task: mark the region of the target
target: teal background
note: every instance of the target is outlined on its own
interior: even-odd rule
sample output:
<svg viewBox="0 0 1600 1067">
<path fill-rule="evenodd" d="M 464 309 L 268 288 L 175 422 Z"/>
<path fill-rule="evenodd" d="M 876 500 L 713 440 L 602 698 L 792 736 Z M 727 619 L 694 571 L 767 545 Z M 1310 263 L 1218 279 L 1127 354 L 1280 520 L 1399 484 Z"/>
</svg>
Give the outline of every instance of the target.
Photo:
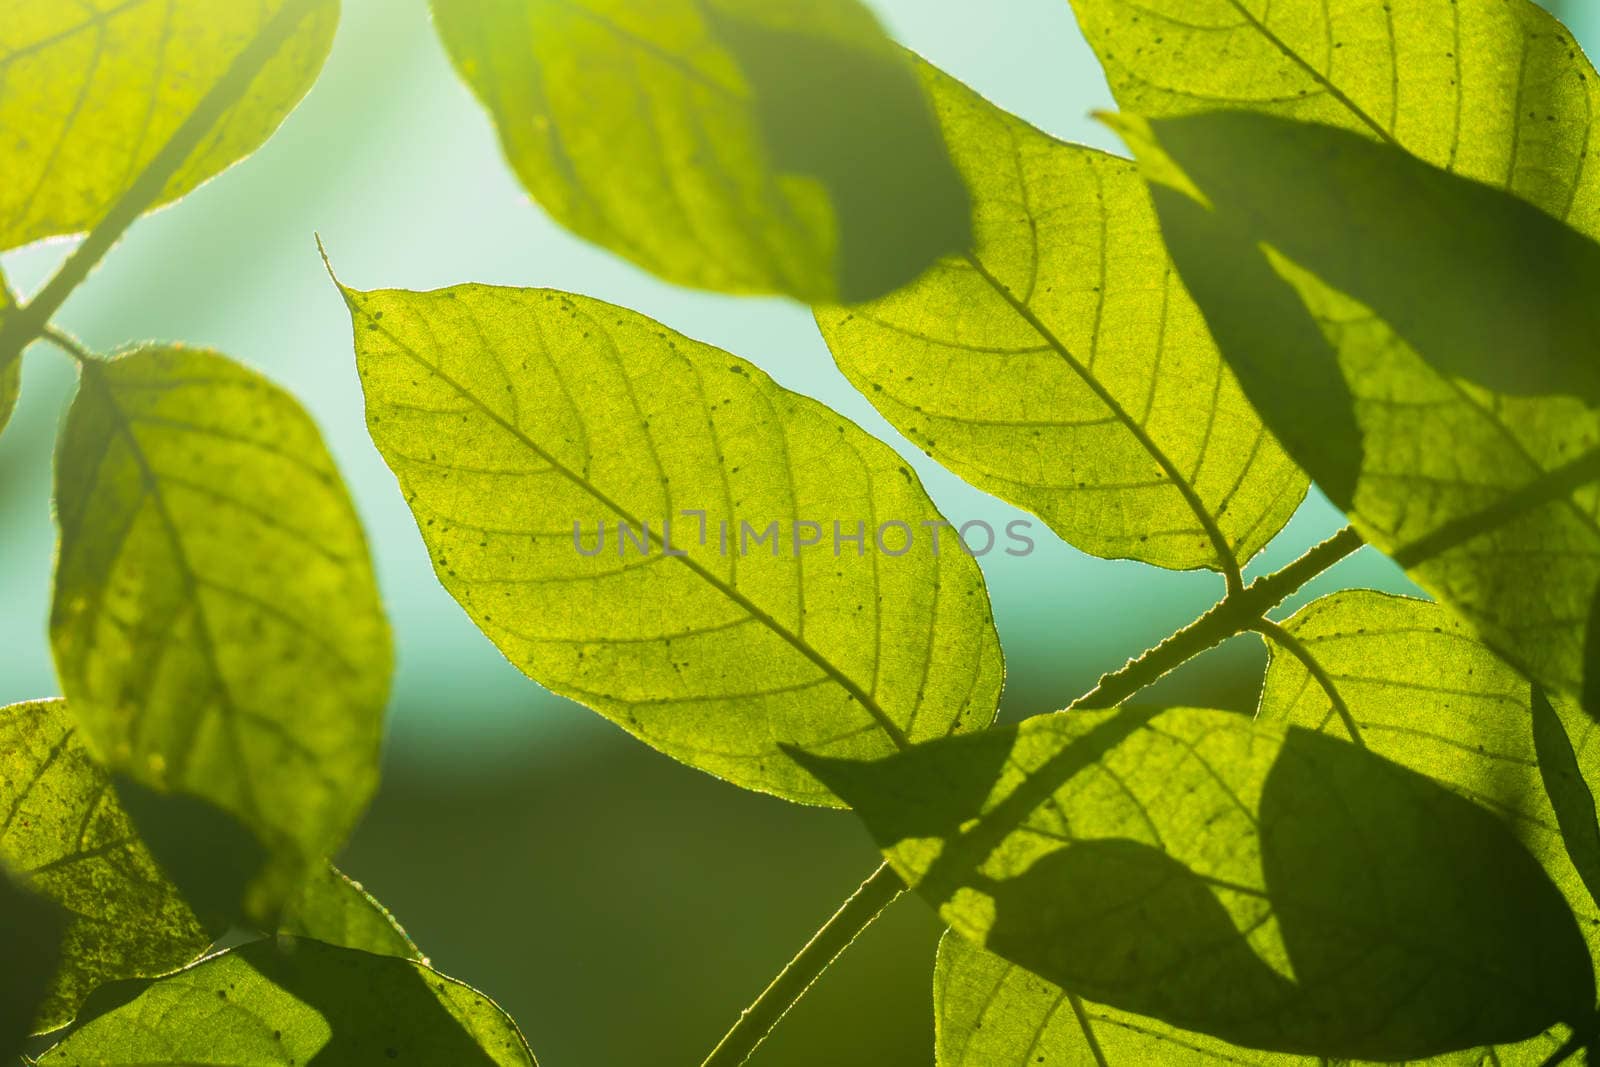
<svg viewBox="0 0 1600 1067">
<path fill-rule="evenodd" d="M 749 1000 L 877 860 L 851 816 L 801 809 L 725 785 L 644 748 L 590 712 L 547 693 L 507 664 L 436 583 L 412 519 L 365 432 L 345 309 L 318 262 L 312 232 L 320 232 L 343 279 L 358 288 L 431 288 L 463 281 L 564 288 L 624 304 L 755 361 L 785 385 L 822 399 L 904 452 L 948 517 L 1003 523 L 1021 514 L 957 481 L 901 439 L 835 369 L 806 310 L 788 301 L 726 298 L 669 287 L 559 229 L 528 201 L 502 162 L 489 125 L 432 37 L 423 0 L 350 0 L 328 68 L 304 103 L 265 149 L 175 206 L 141 221 L 56 321 L 101 351 L 139 340 L 177 340 L 221 350 L 262 370 L 300 396 L 322 426 L 367 522 L 399 653 L 384 788 L 342 861 L 398 914 L 440 968 L 494 995 L 520 1022 L 544 1065 L 696 1064 Z M 1122 662 L 1204 611 L 1223 591 L 1220 577 L 1089 559 L 1036 527 L 1034 555 L 983 559 L 1009 666 L 1003 714 L 1013 718 L 1056 709 Z M 877 0 L 873 4 L 899 39 L 1007 108 L 1058 136 L 1116 150 L 1116 140 L 1088 114 L 1114 104 L 1064 0 Z M 757 1064 L 925 1064 L 931 1061 L 930 973 L 938 922 L 915 899 L 895 906 L 817 987 L 757 1057 Z M 26 359 L 22 400 L 0 449 L 0 704 L 56 693 L 46 637 L 51 552 L 49 450 L 75 375 L 69 361 L 40 345 Z M 1255 638 L 1240 638 L 1196 661 L 1152 690 L 1149 699 L 1245 708 L 1254 700 L 1264 656 Z M 1248 573 L 1279 567 L 1342 523 L 1316 493 Z M 1290 606 L 1343 585 L 1412 588 L 1389 562 L 1367 549 L 1320 578 Z M 57 241 L 0 258 L 15 287 L 30 293 L 72 247 Z M 1600 15 L 1588 3 L 1573 12 L 1579 35 L 1600 33 Z"/>
</svg>

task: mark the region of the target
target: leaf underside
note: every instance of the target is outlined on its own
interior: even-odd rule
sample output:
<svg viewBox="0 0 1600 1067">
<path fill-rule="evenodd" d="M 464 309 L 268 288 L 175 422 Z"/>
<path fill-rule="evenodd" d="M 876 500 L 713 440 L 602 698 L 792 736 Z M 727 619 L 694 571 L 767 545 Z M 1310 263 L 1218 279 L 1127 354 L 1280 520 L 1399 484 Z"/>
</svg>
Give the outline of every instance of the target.
<svg viewBox="0 0 1600 1067">
<path fill-rule="evenodd" d="M 348 291 L 370 433 L 400 482 L 445 587 L 513 663 L 551 690 L 584 703 L 673 757 L 744 786 L 811 803 L 838 802 L 779 748 L 862 756 L 886 754 L 902 743 L 986 727 L 995 713 L 1003 667 L 981 574 L 947 529 L 937 554 L 924 523 L 941 521 L 915 476 L 890 449 L 817 402 L 782 389 L 746 361 L 676 334 L 635 312 L 565 293 L 467 285 L 430 293 Z M 796 548 L 794 521 L 817 522 L 819 544 Z M 899 555 L 907 533 L 890 529 L 880 550 L 873 531 L 886 522 L 904 523 L 917 543 Z M 847 533 L 867 530 L 862 547 L 834 542 L 834 522 Z M 664 554 L 662 522 L 670 522 L 676 557 Z M 644 522 L 653 530 L 645 556 L 636 535 Z M 776 540 L 752 541 L 771 524 L 780 524 Z M 617 536 L 619 521 L 636 533 L 631 543 Z"/>
<path fill-rule="evenodd" d="M 971 255 L 948 256 L 912 285 L 870 305 L 819 309 L 817 321 L 843 372 L 916 446 L 972 483 L 1037 514 L 1069 543 L 1096 556 L 1135 559 L 1165 567 L 1222 569 L 1253 556 L 1283 527 L 1305 494 L 1306 481 L 1259 420 L 1212 343 L 1203 320 L 1163 250 L 1157 219 L 1135 168 L 1125 160 L 1056 140 L 994 106 L 926 63 L 920 67 L 953 156 L 975 197 L 976 245 Z"/>
</svg>

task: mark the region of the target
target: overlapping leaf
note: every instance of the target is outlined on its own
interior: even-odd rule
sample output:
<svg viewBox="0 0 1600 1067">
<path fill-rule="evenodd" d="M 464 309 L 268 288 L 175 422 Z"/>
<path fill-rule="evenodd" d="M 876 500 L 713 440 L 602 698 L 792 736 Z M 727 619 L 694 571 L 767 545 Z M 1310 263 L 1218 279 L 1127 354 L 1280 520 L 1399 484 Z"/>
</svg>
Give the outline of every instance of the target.
<svg viewBox="0 0 1600 1067">
<path fill-rule="evenodd" d="M 994 715 L 1003 667 L 981 574 L 947 529 L 938 550 L 931 542 L 939 517 L 911 470 L 888 448 L 819 403 L 780 388 L 755 366 L 624 309 L 560 292 L 467 286 L 426 293 L 347 290 L 371 436 L 400 481 L 444 585 L 511 661 L 550 689 L 589 705 L 665 753 L 743 785 L 806 802 L 838 802 L 778 748 L 861 757 L 887 754 L 901 744 L 985 727 Z M 844 536 L 865 532 L 860 544 L 835 541 L 835 522 Z M 751 540 L 775 525 L 773 540 Z"/>
<path fill-rule="evenodd" d="M 63 701 L 39 701 L 0 708 L 0 858 L 35 892 L 60 905 L 67 920 L 61 943 L 63 962 L 34 1021 L 34 1031 L 47 1031 L 69 1022 L 90 992 L 106 981 L 164 974 L 198 957 L 213 940 L 144 846 L 111 786 L 110 775 L 89 756 Z"/>
<path fill-rule="evenodd" d="M 0 0 L 0 174 L 0 250 L 91 228 L 128 189 L 210 91 L 225 80 L 235 59 L 252 47 L 269 47 L 271 58 L 255 77 L 238 88 L 238 100 L 160 192 L 155 204 L 171 202 L 259 147 L 311 86 L 327 54 L 339 16 L 339 0 L 268 0 L 244 4 L 231 0 L 124 0 L 95 4 Z"/>
<path fill-rule="evenodd" d="M 1457 174 L 1507 190 L 1589 235 L 1600 235 L 1600 163 L 1592 157 L 1591 132 L 1600 103 L 1600 78 L 1568 30 L 1533 0 L 1406 0 L 1390 3 L 1313 0 L 1071 0 L 1085 35 L 1101 60 L 1118 103 L 1125 112 L 1154 118 L 1222 108 L 1244 109 L 1337 126 L 1382 140 Z"/>
<path fill-rule="evenodd" d="M 327 944 L 425 963 L 429 962 L 391 913 L 359 884 L 329 864 L 307 880 L 285 908 L 279 928 L 282 933 L 312 939 Z"/>
<path fill-rule="evenodd" d="M 811 303 L 874 298 L 912 279 L 938 256 L 965 248 L 971 238 L 968 198 L 951 166 L 909 63 L 857 0 L 623 0 L 433 0 L 436 26 L 456 66 L 493 118 L 508 160 L 529 192 L 563 225 L 671 281 L 722 290 L 787 293 Z"/>
<path fill-rule="evenodd" d="M 1134 558 L 1166 567 L 1227 569 L 1257 552 L 1288 521 L 1307 483 L 1262 424 L 1219 356 L 1202 319 L 1163 251 L 1157 220 L 1136 170 L 1123 160 L 1048 137 L 926 64 L 921 68 L 954 159 L 976 197 L 975 251 L 943 259 L 916 283 L 871 305 L 819 310 L 817 320 L 841 368 L 885 416 L 927 453 L 975 484 L 1040 515 L 1067 541 L 1097 556 Z"/>
<path fill-rule="evenodd" d="M 1464 182 L 1433 170 L 1430 181 L 1417 181 L 1417 164 L 1396 149 L 1373 146 L 1341 131 L 1246 114 L 1220 113 L 1121 125 L 1146 166 L 1170 251 L 1252 400 L 1289 450 L 1374 543 L 1408 568 L 1420 583 L 1465 614 L 1494 650 L 1550 689 L 1581 695 L 1592 713 L 1600 704 L 1600 676 L 1590 620 L 1600 583 L 1600 499 L 1593 484 L 1600 475 L 1600 419 L 1575 396 L 1508 396 L 1451 375 L 1462 371 L 1502 383 L 1522 378 L 1577 392 L 1587 353 L 1546 346 L 1547 339 L 1591 333 L 1587 300 L 1554 298 L 1495 305 L 1514 322 L 1568 313 L 1570 322 L 1528 324 L 1525 361 L 1515 343 L 1466 366 L 1433 313 L 1379 294 L 1382 278 L 1359 279 L 1351 266 L 1371 256 L 1328 250 L 1327 206 L 1359 195 L 1338 179 L 1352 167 L 1363 174 L 1386 165 L 1393 213 L 1428 215 L 1428 223 L 1408 226 L 1436 235 L 1455 226 L 1474 235 L 1461 241 L 1474 250 L 1483 234 L 1502 231 L 1506 244 L 1534 239 L 1535 228 L 1446 210 L 1496 195 L 1478 186 L 1462 200 L 1399 193 Z M 1318 264 L 1388 308 L 1392 321 L 1316 273 Z M 1451 287 L 1455 261 L 1441 239 L 1432 272 L 1434 284 Z M 1327 240 L 1303 242 L 1291 233 L 1297 215 Z M 1342 239 L 1372 242 L 1375 234 L 1353 226 Z M 1305 264 L 1270 243 L 1279 239 L 1313 261 Z M 1256 168 L 1278 177 L 1276 183 L 1258 184 Z M 1567 245 L 1541 240 L 1532 247 L 1561 250 Z"/>
<path fill-rule="evenodd" d="M 936 1052 L 938 1067 L 1036 1067 L 1040 1064 L 1091 1067 L 1136 1067 L 1146 1064 L 1227 1064 L 1254 1067 L 1318 1067 L 1328 1060 L 1314 1056 L 1300 1057 L 1241 1048 L 1151 1019 L 1072 997 L 1064 989 L 948 931 L 941 940 L 935 974 Z M 1549 1032 L 1514 1046 L 1468 1050 L 1428 1058 L 1429 1067 L 1540 1067 L 1564 1042 L 1563 1032 Z"/>
<path fill-rule="evenodd" d="M 63 687 L 92 750 L 133 783 L 122 791 L 148 843 L 175 877 L 191 867 L 218 875 L 224 852 L 217 837 L 241 825 L 255 841 L 235 850 L 253 921 L 269 922 L 288 891 L 339 845 L 375 788 L 382 718 L 391 667 L 391 648 L 360 523 L 316 428 L 295 400 L 257 375 L 213 352 L 149 347 L 86 368 L 58 447 L 56 502 L 61 535 L 51 626 L 52 645 Z M 263 869 L 250 872 L 252 847 Z"/>
<path fill-rule="evenodd" d="M 1560 892 L 1503 821 L 1430 780 L 1345 742 L 1300 728 L 1283 732 L 1230 713 L 1181 709 L 1157 713 L 1090 713 L 1037 717 L 1018 727 L 932 743 L 872 764 L 800 757 L 864 817 L 899 872 L 935 904 L 959 934 L 1085 998 L 1252 1048 L 1344 1058 L 1407 1059 L 1532 1038 L 1557 1022 L 1588 1020 L 1594 1001 L 1594 974 L 1582 936 Z"/>
<path fill-rule="evenodd" d="M 0 973 L 0 1058 L 15 1062 L 25 1049 L 26 1041 L 49 993 L 54 973 L 61 961 L 60 942 L 65 919 L 59 908 L 18 885 L 4 867 L 0 865 L 0 955 L 6 962 Z"/>
<path fill-rule="evenodd" d="M 487 997 L 416 962 L 323 945 L 315 941 L 281 938 L 254 943 L 207 959 L 144 988 L 108 989 L 108 1008 L 39 1059 L 41 1067 L 93 1064 L 203 1063 L 215 1067 L 294 1067 L 313 1063 L 333 1067 L 362 1067 L 376 1063 L 511 1067 L 533 1067 L 535 1060 L 515 1023 Z"/>
</svg>

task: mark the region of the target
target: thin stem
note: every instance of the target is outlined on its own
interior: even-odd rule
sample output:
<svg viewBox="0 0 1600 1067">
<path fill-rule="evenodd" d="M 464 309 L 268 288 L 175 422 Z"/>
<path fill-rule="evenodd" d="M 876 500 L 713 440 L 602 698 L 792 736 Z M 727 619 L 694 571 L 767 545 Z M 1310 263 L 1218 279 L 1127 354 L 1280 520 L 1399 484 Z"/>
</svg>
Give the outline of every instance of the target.
<svg viewBox="0 0 1600 1067">
<path fill-rule="evenodd" d="M 41 334 L 61 306 L 135 220 L 155 205 L 173 178 L 227 113 L 243 96 L 297 28 L 324 0 L 288 0 L 239 54 L 156 155 L 39 292 L 0 324 L 0 372 Z"/>
<path fill-rule="evenodd" d="M 732 1067 L 745 1062 L 787 1012 L 807 991 L 823 972 L 887 906 L 905 890 L 905 883 L 888 864 L 884 863 L 863 883 L 745 1011 L 703 1063 L 702 1067 Z"/>
<path fill-rule="evenodd" d="M 1096 687 L 1072 703 L 1066 710 L 1106 709 L 1119 705 L 1166 674 L 1223 641 L 1253 628 L 1269 611 L 1317 575 L 1363 546 L 1364 541 L 1352 527 L 1346 527 L 1280 571 L 1257 579 L 1239 593 L 1229 596 L 1189 625 L 1118 670 L 1102 677 Z"/>
<path fill-rule="evenodd" d="M 1343 724 L 1351 741 L 1358 746 L 1366 748 L 1364 739 L 1349 707 L 1339 692 L 1333 679 L 1304 643 L 1296 636 L 1276 622 L 1263 618 L 1255 622 L 1251 628 L 1286 650 L 1301 662 L 1323 690 Z"/>
<path fill-rule="evenodd" d="M 1266 613 L 1312 579 L 1364 545 L 1361 536 L 1347 526 L 1280 571 L 1260 578 L 1228 597 L 1195 622 L 1117 672 L 1103 677 L 1096 689 L 1073 703 L 1071 709 L 1115 706 L 1177 666 L 1224 639 L 1250 629 L 1263 620 Z M 760 995 L 706 1059 L 701 1067 L 731 1067 L 744 1063 L 794 1003 L 801 998 L 829 965 L 907 886 L 886 862 L 874 872 Z"/>
<path fill-rule="evenodd" d="M 40 336 L 82 364 L 103 362 L 102 358 L 91 352 L 68 334 L 54 327 L 46 326 L 41 332 Z"/>
</svg>

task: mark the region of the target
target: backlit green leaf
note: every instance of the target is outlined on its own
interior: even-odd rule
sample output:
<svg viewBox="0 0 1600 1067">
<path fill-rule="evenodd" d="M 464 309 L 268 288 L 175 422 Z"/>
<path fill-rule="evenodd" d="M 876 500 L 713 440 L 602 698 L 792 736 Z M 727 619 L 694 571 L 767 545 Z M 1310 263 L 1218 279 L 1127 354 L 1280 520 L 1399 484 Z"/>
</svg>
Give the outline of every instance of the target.
<svg viewBox="0 0 1600 1067">
<path fill-rule="evenodd" d="M 364 1067 L 391 1062 L 422 1065 L 530 1067 L 536 1063 L 515 1023 L 487 997 L 416 962 L 323 945 L 315 941 L 283 938 L 260 941 L 211 957 L 142 989 L 110 990 L 112 1007 L 39 1058 L 41 1067 L 186 1063 L 202 1063 L 212 1067 Z"/>
<path fill-rule="evenodd" d="M 10 359 L 0 369 L 0 433 L 3 431 L 15 407 L 20 392 L 21 363 L 20 359 Z M 15 305 L 14 297 L 5 278 L 4 273 L 0 271 L 0 322 L 4 321 L 6 315 Z"/>
<path fill-rule="evenodd" d="M 941 940 L 935 974 L 936 1051 L 938 1067 L 1141 1067 L 1146 1064 L 1240 1064 L 1252 1067 L 1319 1067 L 1329 1062 L 1321 1057 L 1302 1057 L 1244 1049 L 1152 1019 L 1074 998 L 1062 988 L 948 931 Z M 1549 1032 L 1514 1046 L 1467 1050 L 1426 1059 L 1430 1067 L 1540 1067 L 1562 1045 L 1564 1034 Z"/>
<path fill-rule="evenodd" d="M 267 868 L 249 882 L 247 913 L 257 923 L 271 923 L 287 892 L 341 843 L 375 787 L 383 712 L 391 667 L 390 643 L 359 519 L 315 427 L 293 398 L 254 373 L 215 353 L 175 348 L 144 348 L 107 363 L 87 364 L 58 448 L 56 501 L 61 537 L 50 631 L 58 672 L 88 744 L 114 769 L 133 781 L 122 793 L 156 855 L 189 892 L 186 870 L 219 875 L 218 837 L 242 827 L 255 841 L 231 851 L 236 869 L 248 868 L 252 849 Z"/>
<path fill-rule="evenodd" d="M 911 286 L 869 306 L 821 309 L 816 318 L 841 368 L 885 416 L 927 453 L 976 485 L 1040 515 L 1068 542 L 1097 556 L 1137 559 L 1167 567 L 1224 569 L 1255 554 L 1285 523 L 1304 495 L 1306 481 L 1262 425 L 1226 367 L 1163 249 L 1155 214 L 1135 168 L 1125 161 L 1054 139 L 995 107 L 946 75 L 926 65 L 922 70 L 952 154 L 976 200 L 976 249 L 945 259 Z"/>
<path fill-rule="evenodd" d="M 1511 192 L 1590 235 L 1600 235 L 1600 172 L 1589 138 L 1600 100 L 1600 78 L 1566 28 L 1532 0 L 1212 0 L 1071 0 L 1085 35 L 1099 56 L 1122 111 L 1151 118 L 1236 107 L 1349 129 L 1399 146 L 1425 161 Z"/>
<path fill-rule="evenodd" d="M 729 291 L 786 293 L 811 303 L 874 298 L 914 278 L 938 256 L 967 247 L 971 228 L 967 195 L 944 150 L 909 62 L 857 0 L 622 0 L 432 0 L 436 26 L 457 68 L 492 116 L 508 160 L 526 188 L 562 225 L 673 282 Z"/>
<path fill-rule="evenodd" d="M 61 944 L 63 962 L 33 1023 L 32 1031 L 49 1031 L 70 1021 L 90 992 L 106 981 L 163 974 L 198 957 L 213 941 L 142 843 L 110 784 L 110 775 L 90 757 L 62 700 L 17 704 L 0 710 L 0 856 L 34 892 L 60 905 L 67 920 Z"/>
<path fill-rule="evenodd" d="M 339 12 L 338 0 L 124 0 L 96 4 L 0 0 L 0 67 L 5 89 L 0 99 L 0 246 L 1 250 L 91 228 L 125 192 L 211 90 L 226 78 L 231 64 L 258 38 L 272 44 L 274 55 L 208 136 L 165 186 L 156 204 L 173 201 L 261 146 L 310 87 L 330 47 Z"/>
<path fill-rule="evenodd" d="M 1428 316 L 1369 290 L 1429 351 L 1417 350 L 1386 317 L 1267 242 L 1309 211 L 1291 181 L 1261 187 L 1245 175 L 1263 155 L 1303 148 L 1300 171 L 1335 172 L 1329 157 L 1355 145 L 1370 163 L 1375 151 L 1345 133 L 1261 116 L 1221 113 L 1147 122 L 1120 120 L 1119 125 L 1144 162 L 1169 248 L 1248 394 L 1290 452 L 1353 519 L 1366 538 L 1408 568 L 1415 580 L 1465 615 L 1488 645 L 1531 678 L 1555 691 L 1580 694 L 1592 715 L 1600 708 L 1598 628 L 1588 625 L 1600 586 L 1599 416 L 1576 398 L 1496 394 L 1436 369 L 1463 369 L 1441 334 L 1414 325 Z M 1414 195 L 1391 205 L 1396 214 L 1440 212 L 1440 198 Z M 1315 241 L 1295 247 L 1352 281 L 1336 255 Z M 1519 375 L 1520 347 L 1513 345 L 1497 357 L 1501 381 Z M 1451 286 L 1455 257 L 1441 253 L 1430 276 L 1436 285 Z M 1548 312 L 1513 302 L 1498 307 L 1516 323 Z M 1557 331 L 1583 336 L 1589 301 L 1577 300 L 1575 321 Z M 1475 232 L 1482 221 L 1447 216 L 1442 223 Z M 1268 235 L 1254 221 L 1270 215 L 1283 221 Z M 1529 325 L 1529 351 L 1540 351 L 1539 326 Z"/>
<path fill-rule="evenodd" d="M 360 885 L 329 864 L 308 879 L 286 906 L 280 928 L 283 933 L 313 939 L 327 944 L 427 963 L 426 959 L 392 914 Z"/>
<path fill-rule="evenodd" d="M 1283 732 L 1232 713 L 1181 709 L 1163 712 L 1053 714 L 1016 727 L 931 743 L 874 763 L 799 757 L 863 816 L 896 867 L 961 935 L 1085 998 L 1249 1047 L 1330 1057 L 1404 1059 L 1532 1038 L 1557 1022 L 1587 1020 L 1594 1002 L 1593 970 L 1581 934 L 1558 889 L 1501 820 L 1430 780 L 1341 740 L 1299 728 Z"/>
<path fill-rule="evenodd" d="M 370 431 L 412 508 L 442 584 L 511 661 L 553 691 L 584 703 L 673 757 L 746 786 L 809 803 L 838 801 L 780 751 L 779 744 L 842 756 L 882 756 L 904 743 L 985 727 L 994 715 L 1003 669 L 981 572 L 941 521 L 914 474 L 893 451 L 822 405 L 781 388 L 746 361 L 674 333 L 635 312 L 567 293 L 467 285 L 428 293 L 347 290 Z M 845 537 L 865 531 L 862 544 L 836 541 L 834 523 Z"/>
</svg>

